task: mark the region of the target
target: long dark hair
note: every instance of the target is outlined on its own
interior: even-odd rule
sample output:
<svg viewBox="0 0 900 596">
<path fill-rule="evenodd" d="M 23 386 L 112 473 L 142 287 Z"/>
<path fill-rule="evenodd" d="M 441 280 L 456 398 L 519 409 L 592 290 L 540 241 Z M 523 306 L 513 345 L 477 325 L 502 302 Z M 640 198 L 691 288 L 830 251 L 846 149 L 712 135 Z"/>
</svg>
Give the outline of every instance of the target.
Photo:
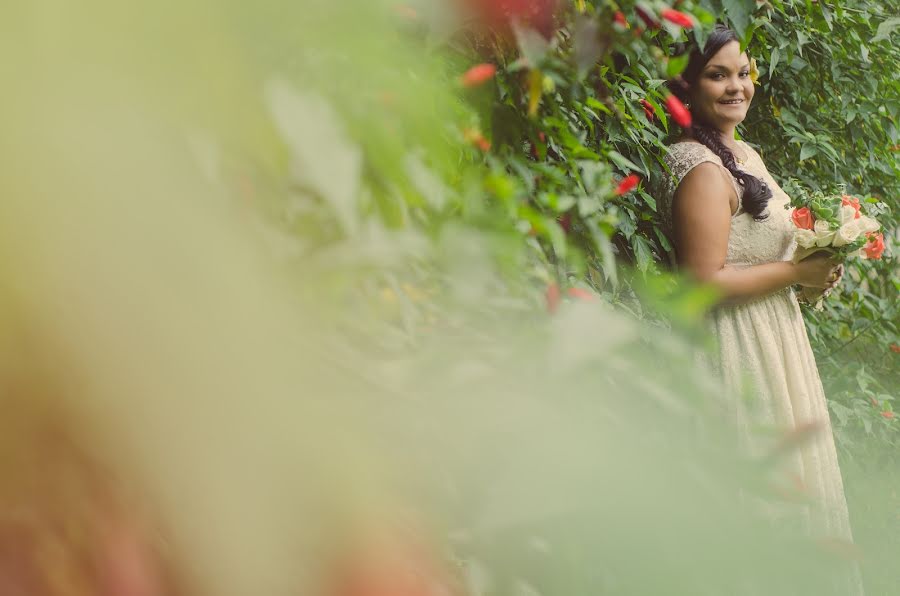
<svg viewBox="0 0 900 596">
<path fill-rule="evenodd" d="M 764 181 L 744 171 L 738 169 L 734 154 L 721 140 L 719 133 L 708 123 L 698 119 L 696 114 L 692 114 L 694 122 L 690 130 L 693 137 L 708 148 L 721 159 L 722 163 L 739 183 L 743 190 L 741 200 L 743 210 L 753 216 L 757 221 L 766 219 L 768 201 L 773 195 L 772 191 Z M 686 104 L 690 101 L 690 90 L 696 87 L 700 73 L 712 57 L 724 46 L 733 41 L 739 42 L 739 38 L 734 31 L 722 24 L 718 24 L 707 40 L 702 50 L 695 44 L 691 51 L 688 64 L 680 78 L 669 82 L 669 87 L 673 94 Z"/>
</svg>

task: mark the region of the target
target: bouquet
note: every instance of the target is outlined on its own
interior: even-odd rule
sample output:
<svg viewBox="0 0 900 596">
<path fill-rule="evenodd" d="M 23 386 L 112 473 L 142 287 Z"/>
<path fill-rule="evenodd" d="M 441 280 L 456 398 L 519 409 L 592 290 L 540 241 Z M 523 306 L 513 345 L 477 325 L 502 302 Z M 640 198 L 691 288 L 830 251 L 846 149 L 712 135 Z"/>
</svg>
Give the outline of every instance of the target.
<svg viewBox="0 0 900 596">
<path fill-rule="evenodd" d="M 865 259 L 880 259 L 885 250 L 884 235 L 877 231 L 882 227 L 875 218 L 867 215 L 860 198 L 846 194 L 830 195 L 817 191 L 812 193 L 796 192 L 792 193 L 793 198 L 787 208 L 792 208 L 791 219 L 795 227 L 795 238 L 797 246 L 792 262 L 797 263 L 819 252 L 826 252 L 841 262 L 853 257 Z M 821 308 L 821 301 L 829 292 L 803 287 L 802 296 L 811 303 L 816 303 L 816 309 Z M 885 207 L 875 199 L 867 199 L 865 204 L 874 205 L 874 210 L 882 211 Z"/>
</svg>

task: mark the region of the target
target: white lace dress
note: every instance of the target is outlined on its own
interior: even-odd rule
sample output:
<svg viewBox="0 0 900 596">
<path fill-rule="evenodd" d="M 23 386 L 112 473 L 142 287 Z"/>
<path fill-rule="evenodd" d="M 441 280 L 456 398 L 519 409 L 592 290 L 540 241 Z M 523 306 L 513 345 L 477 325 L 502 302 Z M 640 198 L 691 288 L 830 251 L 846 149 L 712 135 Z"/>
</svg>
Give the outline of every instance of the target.
<svg viewBox="0 0 900 596">
<path fill-rule="evenodd" d="M 790 458 L 782 475 L 791 479 L 789 488 L 806 494 L 814 506 L 804 510 L 810 531 L 820 536 L 852 541 L 847 509 L 825 396 L 796 296 L 790 287 L 744 304 L 717 307 L 709 315 L 710 328 L 718 341 L 718 357 L 710 365 L 726 386 L 729 407 L 743 436 L 739 439 L 747 449 L 758 453 L 769 451 L 784 433 L 813 424 L 819 428 L 814 437 Z M 791 259 L 795 247 L 792 224 L 786 206 L 790 199 L 772 178 L 758 154 L 748 144 L 740 142 L 748 157 L 739 167 L 763 179 L 773 191 L 768 218 L 760 223 L 740 209 L 732 216 L 726 262 L 726 267 L 741 267 Z M 671 202 L 677 185 L 690 170 L 700 163 L 711 162 L 724 168 L 720 159 L 705 146 L 694 142 L 679 142 L 671 145 L 665 160 L 672 174 L 657 194 L 664 223 L 670 236 L 672 231 Z M 862 587 L 855 569 L 846 580 L 850 583 L 837 591 L 843 594 L 862 594 Z M 740 199 L 741 189 L 735 179 L 728 174 Z M 765 428 L 777 430 L 767 435 L 756 431 Z"/>
</svg>

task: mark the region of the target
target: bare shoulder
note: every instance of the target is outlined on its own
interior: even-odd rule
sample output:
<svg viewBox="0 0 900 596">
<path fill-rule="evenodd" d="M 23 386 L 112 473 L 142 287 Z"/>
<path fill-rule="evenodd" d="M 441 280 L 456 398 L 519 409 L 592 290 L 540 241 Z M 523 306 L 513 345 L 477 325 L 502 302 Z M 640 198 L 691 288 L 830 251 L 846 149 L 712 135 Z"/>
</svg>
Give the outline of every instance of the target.
<svg viewBox="0 0 900 596">
<path fill-rule="evenodd" d="M 674 213 L 683 212 L 687 210 L 718 210 L 727 209 L 730 214 L 736 213 L 738 206 L 738 201 L 734 186 L 731 181 L 729 173 L 719 164 L 709 161 L 696 164 L 682 179 L 676 190 L 673 205 Z"/>
<path fill-rule="evenodd" d="M 731 188 L 731 184 L 726 178 L 721 166 L 713 162 L 702 162 L 693 167 L 682 179 L 675 194 L 680 195 L 690 194 L 705 197 L 720 197 Z"/>
<path fill-rule="evenodd" d="M 705 279 L 723 266 L 727 253 L 731 222 L 731 210 L 728 193 L 734 194 L 731 184 L 722 176 L 722 167 L 712 162 L 703 162 L 694 167 L 683 179 L 676 192 L 672 206 L 673 232 L 673 243 L 680 263 L 692 271 L 700 279 Z"/>
</svg>

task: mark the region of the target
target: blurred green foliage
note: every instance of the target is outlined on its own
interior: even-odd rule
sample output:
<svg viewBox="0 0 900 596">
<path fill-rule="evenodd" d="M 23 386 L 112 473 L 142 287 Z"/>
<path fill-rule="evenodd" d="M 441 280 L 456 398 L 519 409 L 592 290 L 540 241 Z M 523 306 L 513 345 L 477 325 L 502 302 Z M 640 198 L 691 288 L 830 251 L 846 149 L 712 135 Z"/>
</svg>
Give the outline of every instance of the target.
<svg viewBox="0 0 900 596">
<path fill-rule="evenodd" d="M 361 334 L 361 345 L 399 353 L 421 346 L 432 335 L 455 335 L 490 353 L 495 340 L 481 332 L 485 322 L 509 313 L 532 321 L 537 309 L 556 310 L 559 303 L 598 297 L 650 325 L 703 341 L 701 318 L 715 297 L 709 289 L 696 287 L 675 273 L 672 247 L 662 230 L 653 190 L 664 175 L 665 145 L 680 131 L 665 107 L 666 83 L 686 66 L 678 44 L 703 40 L 719 15 L 738 32 L 761 70 L 754 105 L 738 134 L 760 151 L 774 177 L 789 191 L 791 178 L 811 188 L 878 198 L 900 213 L 900 170 L 897 120 L 900 103 L 897 3 L 761 2 L 750 0 L 688 0 L 675 4 L 697 24 L 689 31 L 659 17 L 663 2 L 538 1 L 517 20 L 486 23 L 451 2 L 372 3 L 363 19 L 346 17 L 347 29 L 322 26 L 325 37 L 275 34 L 259 53 L 265 76 L 277 72 L 315 95 L 268 84 L 267 106 L 286 150 L 267 164 L 250 168 L 251 188 L 286 235 L 279 239 L 310 266 L 335 271 L 334 282 L 351 291 L 353 311 L 386 316 L 393 324 Z M 891 347 L 900 344 L 896 260 L 890 250 L 881 261 L 852 261 L 842 287 L 827 300 L 823 312 L 806 309 L 805 318 L 828 398 L 845 475 L 884 475 L 886 496 L 877 511 L 896 511 L 900 476 L 900 424 L 892 417 L 898 384 L 897 354 Z M 481 62 L 496 65 L 497 75 L 472 87 L 460 83 L 462 73 Z M 327 22 L 343 11 L 312 1 L 309 22 Z M 359 23 L 376 23 L 399 31 L 401 37 L 375 40 Z M 889 244 L 897 239 L 896 215 L 881 217 Z M 351 56 L 364 59 L 351 80 L 339 75 Z M 618 184 L 632 174 L 641 178 L 635 189 L 618 193 Z M 896 518 L 890 530 L 865 529 L 897 543 Z M 853 482 L 848 482 L 852 510 L 872 505 L 854 498 Z M 334 180 L 359 182 L 335 195 Z M 497 4 L 472 0 L 468 7 Z M 253 8 L 241 16 L 253 22 Z"/>
<path fill-rule="evenodd" d="M 900 200 L 900 81 L 895 77 L 900 67 L 900 5 L 896 2 L 799 2 L 728 0 L 676 2 L 679 11 L 693 15 L 698 26 L 690 33 L 660 18 L 663 2 L 563 2 L 557 14 L 557 31 L 550 37 L 540 36 L 521 22 L 505 31 L 474 26 L 454 48 L 460 56 L 460 69 L 483 60 L 499 64 L 497 81 L 466 93 L 493 145 L 486 162 L 491 171 L 489 188 L 525 234 L 549 282 L 565 287 L 586 284 L 607 300 L 641 318 L 679 329 L 691 328 L 709 302 L 669 274 L 674 262 L 672 247 L 662 231 L 653 189 L 664 174 L 661 158 L 666 144 L 679 130 L 665 109 L 666 80 L 678 74 L 686 64 L 672 49 L 693 37 L 700 43 L 718 15 L 738 32 L 761 71 L 753 108 L 737 134 L 758 149 L 776 179 L 789 189 L 791 178 L 810 188 L 884 200 L 893 211 L 880 217 L 889 243 L 897 241 Z M 852 261 L 840 290 L 830 297 L 821 313 L 805 308 L 805 319 L 827 394 L 852 509 L 880 508 L 890 518 L 888 528 L 861 527 L 862 540 L 888 537 L 899 548 L 896 513 L 900 508 L 900 426 L 894 417 L 900 384 L 900 313 L 896 299 L 900 283 L 896 257 L 889 252 L 881 261 Z M 876 506 L 853 491 L 853 479 L 863 475 L 884 476 L 884 500 Z M 631 173 L 643 180 L 636 190 L 619 195 L 616 184 Z M 873 585 L 875 593 L 886 593 L 887 586 Z"/>
<path fill-rule="evenodd" d="M 20 5 L 21 34 L 0 36 L 4 56 L 48 44 L 10 68 L 24 82 L 3 99 L 12 123 L 8 154 L 34 166 L 45 149 L 22 114 L 41 116 L 44 130 L 67 122 L 57 98 L 104 99 L 110 111 L 118 102 L 178 114 L 189 149 L 209 183 L 258 225 L 259 234 L 296 274 L 298 303 L 314 306 L 318 324 L 343 338 L 321 348 L 346 368 L 365 360 L 372 368 L 347 374 L 354 381 L 374 379 L 397 404 L 372 400 L 372 418 L 390 427 L 402 409 L 417 410 L 425 422 L 444 424 L 432 411 L 447 407 L 463 435 L 476 426 L 478 440 L 467 444 L 444 429 L 410 424 L 395 430 L 424 442 L 449 437 L 446 458 L 497 459 L 469 484 L 423 461 L 466 518 L 473 502 L 488 503 L 459 548 L 504 553 L 517 573 L 528 556 L 544 558 L 545 542 L 564 545 L 545 573 L 560 593 L 594 593 L 596 544 L 605 549 L 608 589 L 617 593 L 724 593 L 736 573 L 758 588 L 813 590 L 826 579 L 791 566 L 808 555 L 811 570 L 820 569 L 820 553 L 765 547 L 793 540 L 758 529 L 733 501 L 751 466 L 717 450 L 728 435 L 725 425 L 696 433 L 696 416 L 715 389 L 689 373 L 689 346 L 670 330 L 694 340 L 713 293 L 678 278 L 651 189 L 661 176 L 665 144 L 677 129 L 665 109 L 665 82 L 686 66 L 672 51 L 690 35 L 667 20 L 652 28 L 663 3 L 590 1 L 532 3 L 548 15 L 527 14 L 515 27 L 487 28 L 458 15 L 454 2 L 339 2 L 311 0 L 286 12 L 281 2 L 233 2 L 176 10 L 170 5 L 146 6 L 137 17 L 111 2 L 94 2 L 96 10 Z M 898 66 L 896 3 L 685 1 L 677 7 L 696 19 L 698 40 L 722 13 L 747 41 L 763 73 L 754 109 L 740 133 L 759 148 L 776 178 L 829 187 L 844 182 L 851 192 L 881 197 L 898 211 Z M 828 393 L 845 468 L 850 505 L 866 523 L 855 527 L 873 568 L 897 551 L 898 421 L 886 415 L 897 396 L 898 284 L 894 259 L 856 264 L 822 313 L 806 315 Z M 461 86 L 459 75 L 482 61 L 497 64 L 498 75 L 476 87 Z M 81 96 L 84 81 L 118 81 L 122 72 L 133 75 L 133 86 L 109 86 Z M 549 493 L 570 507 L 564 519 L 534 503 Z M 524 503 L 526 523 L 502 523 L 507 508 Z M 726 520 L 755 540 L 743 541 L 707 520 Z M 873 593 L 888 593 L 888 573 L 872 573 Z M 642 178 L 636 189 L 617 193 L 617 184 L 633 173 Z M 515 437 L 503 439 L 508 412 L 517 410 Z M 763 470 L 752 487 L 762 494 L 771 489 Z M 530 594 L 528 584 L 503 586 L 503 593 Z M 446 398 L 430 402 L 415 392 L 424 387 Z M 711 558 L 697 567 L 684 554 L 702 552 Z M 684 550 L 701 520 L 704 539 Z M 526 555 L 510 554 L 507 544 L 528 545 Z M 97 74 L 119 60 L 113 77 Z M 648 560 L 666 573 L 645 573 Z M 606 302 L 629 316 L 606 313 Z M 418 442 L 396 441 L 407 453 Z M 882 221 L 895 235 L 897 221 Z M 606 539 L 614 522 L 618 538 Z"/>
</svg>

